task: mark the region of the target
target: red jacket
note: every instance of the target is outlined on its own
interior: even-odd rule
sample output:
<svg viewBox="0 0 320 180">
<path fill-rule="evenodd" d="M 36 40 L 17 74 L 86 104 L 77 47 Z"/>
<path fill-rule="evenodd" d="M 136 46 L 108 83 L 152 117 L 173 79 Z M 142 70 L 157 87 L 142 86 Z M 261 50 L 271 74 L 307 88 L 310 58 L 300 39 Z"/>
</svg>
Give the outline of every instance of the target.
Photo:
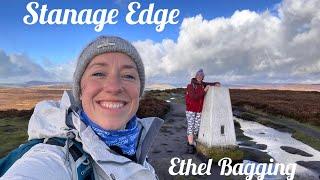
<svg viewBox="0 0 320 180">
<path fill-rule="evenodd" d="M 186 109 L 187 111 L 198 112 L 202 112 L 204 97 L 206 93 L 204 90 L 207 85 L 214 85 L 218 83 L 218 82 L 211 83 L 203 82 L 200 83 L 194 78 L 193 77 L 190 84 L 188 84 L 185 97 L 186 105 Z"/>
</svg>

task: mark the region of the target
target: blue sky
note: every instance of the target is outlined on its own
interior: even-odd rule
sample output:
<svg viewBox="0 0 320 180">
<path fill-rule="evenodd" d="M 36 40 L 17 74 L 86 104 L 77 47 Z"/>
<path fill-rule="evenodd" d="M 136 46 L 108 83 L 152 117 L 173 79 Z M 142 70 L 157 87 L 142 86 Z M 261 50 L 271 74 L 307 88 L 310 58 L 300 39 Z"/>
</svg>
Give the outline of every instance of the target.
<svg viewBox="0 0 320 180">
<path fill-rule="evenodd" d="M 0 14 L 1 22 L 3 26 L 0 30 L 0 47 L 10 53 L 21 52 L 28 54 L 34 58 L 39 62 L 44 58 L 48 58 L 54 61 L 59 62 L 68 60 L 74 58 L 74 51 L 79 51 L 83 45 L 100 34 L 112 34 L 120 36 L 132 41 L 150 39 L 156 41 L 160 41 L 165 38 L 177 39 L 179 31 L 179 25 L 185 17 L 190 17 L 201 14 L 206 18 L 211 19 L 216 17 L 231 16 L 235 10 L 248 9 L 257 11 L 261 11 L 267 8 L 271 9 L 280 1 L 270 0 L 262 1 L 258 3 L 254 0 L 239 0 L 217 1 L 203 1 L 203 3 L 193 0 L 188 0 L 184 1 L 176 0 L 141 1 L 142 7 L 147 8 L 150 3 L 155 3 L 156 8 L 179 9 L 181 13 L 178 18 L 180 23 L 176 25 L 167 25 L 164 31 L 159 33 L 154 30 L 154 25 L 128 25 L 125 20 L 125 16 L 128 11 L 127 7 L 130 1 L 105 1 L 99 0 L 91 1 L 87 0 L 75 1 L 77 0 L 37 1 L 41 4 L 47 4 L 49 9 L 62 9 L 66 8 L 79 10 L 88 8 L 93 9 L 119 9 L 119 22 L 115 25 L 106 25 L 101 33 L 93 31 L 94 25 L 85 25 L 82 27 L 78 25 L 66 25 L 62 26 L 56 25 L 40 25 L 38 24 L 30 26 L 23 23 L 23 17 L 28 14 L 26 6 L 30 1 L 13 0 L 5 2 L 6 6 L 0 6 Z"/>
<path fill-rule="evenodd" d="M 128 25 L 124 18 L 128 11 L 127 7 L 130 2 L 125 0 L 109 1 L 70 0 L 44 1 L 36 1 L 41 5 L 47 4 L 49 11 L 53 9 L 76 9 L 78 12 L 83 9 L 119 9 L 118 23 L 114 25 L 106 24 L 101 32 L 94 31 L 94 25 L 42 25 L 38 24 L 32 25 L 25 25 L 22 18 L 28 14 L 26 6 L 30 1 L 12 0 L 4 2 L 0 8 L 0 19 L 1 23 L 0 34 L 0 63 L 6 62 L 8 68 L 20 66 L 20 70 L 4 70 L 0 68 L 0 82 L 12 83 L 33 80 L 62 81 L 70 81 L 70 78 L 62 78 L 59 74 L 71 75 L 72 67 L 66 68 L 73 65 L 82 47 L 91 40 L 100 35 L 108 34 L 120 36 L 131 41 L 143 55 L 150 82 L 166 83 L 167 80 L 173 83 L 185 83 L 197 69 L 205 67 L 209 80 L 222 79 L 228 83 L 285 82 L 316 82 L 314 77 L 320 73 L 318 68 L 312 69 L 311 67 L 319 64 L 319 56 L 312 51 L 305 55 L 292 55 L 288 53 L 295 49 L 281 49 L 280 44 L 273 44 L 275 39 L 285 39 L 284 35 L 280 33 L 279 29 L 293 32 L 305 23 L 307 28 L 299 34 L 313 30 L 312 20 L 317 15 L 312 15 L 312 8 L 309 13 L 301 12 L 293 3 L 276 0 L 240 0 L 214 1 L 178 0 L 138 1 L 143 7 L 139 10 L 148 8 L 150 3 L 155 3 L 155 9 L 179 9 L 181 13 L 178 17 L 179 23 L 174 25 L 167 24 L 162 32 L 155 31 L 155 25 Z M 191 42 L 198 38 L 211 40 L 217 38 L 216 42 L 223 50 L 212 50 L 212 54 L 199 56 L 193 60 L 189 59 L 195 55 L 191 53 L 186 60 L 175 54 L 187 49 L 186 38 Z M 229 39 L 225 33 L 233 34 L 234 37 L 244 36 L 243 32 L 254 34 L 251 39 L 261 40 L 264 35 L 270 36 L 271 42 L 261 42 L 263 46 L 255 51 L 247 50 L 250 45 L 245 49 L 229 45 L 235 43 L 241 46 L 241 39 L 232 38 L 226 43 L 217 37 Z M 252 79 L 246 80 L 248 75 L 242 66 L 260 58 L 262 62 L 256 62 L 252 67 L 258 69 Z M 283 74 L 277 72 L 271 63 L 280 58 L 281 62 L 273 62 L 277 65 L 290 62 L 293 69 L 289 69 Z M 297 68 L 300 56 L 307 57 L 312 55 L 310 64 L 302 69 Z M 286 18 L 293 11 L 298 11 L 293 15 L 305 16 L 303 23 L 298 17 L 296 21 Z M 206 36 L 203 30 L 209 28 L 211 33 L 217 29 L 227 31 Z M 191 49 L 195 52 L 199 50 L 209 51 L 218 47 L 213 41 L 207 49 Z M 184 64 L 186 68 L 174 67 L 176 58 Z M 226 50 L 231 51 L 234 55 L 226 58 L 222 53 Z M 236 57 L 239 66 L 235 69 L 230 63 Z M 296 33 L 283 42 L 278 43 L 292 42 L 293 37 L 300 35 Z M 157 60 L 161 65 L 162 69 L 153 69 Z M 34 67 L 20 71 L 23 65 L 29 65 Z M 13 72 L 25 72 L 23 77 Z M 275 29 L 270 23 L 275 23 L 279 28 Z M 305 70 L 309 79 L 303 79 Z M 43 73 L 47 79 L 37 77 Z M 233 76 L 230 81 L 224 80 L 229 76 Z M 208 65 L 216 66 L 213 71 Z M 169 46 L 178 51 L 170 51 Z M 194 27 L 193 23 L 198 24 L 199 28 Z M 297 78 L 291 78 L 291 74 L 297 76 Z M 260 23 L 265 30 L 260 30 Z M 234 30 L 224 29 L 228 26 Z M 188 25 L 182 27 L 183 22 Z M 193 34 L 188 36 L 185 32 Z M 179 81 L 183 76 L 185 80 Z M 305 8 L 300 3 L 301 9 Z M 279 45 L 279 50 L 274 48 Z M 217 64 L 222 67 L 217 69 Z M 244 23 L 240 27 L 238 23 Z M 274 31 L 271 35 L 268 31 Z M 164 73 L 152 73 L 154 72 L 166 72 Z M 165 78 L 169 75 L 171 79 Z M 155 52 L 149 55 L 148 52 Z M 154 57 L 150 61 L 149 57 Z M 241 60 L 243 58 L 250 60 Z"/>
</svg>

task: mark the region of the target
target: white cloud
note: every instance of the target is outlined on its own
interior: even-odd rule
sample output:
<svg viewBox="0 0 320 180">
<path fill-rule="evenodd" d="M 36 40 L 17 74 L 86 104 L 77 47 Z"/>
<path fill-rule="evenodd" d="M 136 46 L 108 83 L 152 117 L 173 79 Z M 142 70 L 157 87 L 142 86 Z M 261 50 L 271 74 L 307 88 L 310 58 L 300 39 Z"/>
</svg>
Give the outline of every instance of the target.
<svg viewBox="0 0 320 180">
<path fill-rule="evenodd" d="M 46 71 L 47 71 L 54 75 L 55 78 L 57 82 L 72 82 L 73 74 L 74 71 L 76 66 L 76 60 L 72 60 L 61 64 L 57 64 L 49 60 L 48 62 L 48 60 L 44 63 L 46 63 L 46 68 L 45 66 Z"/>
<path fill-rule="evenodd" d="M 205 19 L 202 15 L 186 18 L 182 21 L 177 39 L 165 39 L 160 42 L 155 42 L 149 39 L 132 42 L 140 53 L 144 61 L 148 82 L 179 84 L 187 82 L 199 68 L 203 68 L 206 74 L 206 79 L 210 81 L 220 81 L 224 83 L 266 83 L 305 82 L 320 83 L 320 10 L 320 0 L 284 0 L 272 11 L 256 12 L 248 10 L 236 11 L 229 17 L 220 17 L 212 19 Z M 27 55 L 15 54 L 8 55 L 0 49 L 0 82 L 7 81 L 45 80 L 50 81 L 71 81 L 75 65 L 75 60 L 60 64 L 53 63 L 48 60 L 44 60 L 45 66 L 36 65 Z M 120 4 L 125 1 L 119 0 Z"/>
<path fill-rule="evenodd" d="M 46 71 L 39 65 L 30 60 L 30 59 L 27 55 L 23 54 L 12 54 L 8 55 L 7 53 L 2 50 L 0 50 L 0 82 L 21 83 L 32 80 L 45 80 L 53 78 L 52 74 L 51 73 Z"/>
<path fill-rule="evenodd" d="M 72 80 L 72 76 L 74 69 L 74 65 L 73 61 L 63 64 L 53 64 L 50 60 L 45 60 L 46 68 L 36 63 L 25 54 L 14 53 L 12 54 L 8 54 L 4 51 L 0 49 L 0 83 L 10 83 L 17 84 L 26 82 L 31 81 L 37 81 L 54 82 L 63 81 L 63 82 Z"/>
<path fill-rule="evenodd" d="M 199 15 L 184 19 L 181 25 L 179 36 L 176 41 L 170 40 L 165 40 L 159 43 L 155 43 L 149 40 L 136 42 L 135 45 L 141 53 L 146 65 L 147 72 L 147 76 L 154 79 L 177 75 L 187 71 L 189 77 L 180 77 L 187 82 L 198 68 L 203 68 L 205 71 L 209 80 L 217 80 L 228 83 L 241 82 L 250 82 L 254 83 L 259 82 L 309 82 L 320 83 L 320 53 L 319 49 L 320 45 L 320 1 L 316 0 L 300 0 L 294 1 L 286 0 L 277 6 L 276 13 L 267 10 L 261 13 L 254 12 L 249 10 L 235 11 L 231 17 L 227 18 L 217 18 L 208 20 Z"/>
</svg>

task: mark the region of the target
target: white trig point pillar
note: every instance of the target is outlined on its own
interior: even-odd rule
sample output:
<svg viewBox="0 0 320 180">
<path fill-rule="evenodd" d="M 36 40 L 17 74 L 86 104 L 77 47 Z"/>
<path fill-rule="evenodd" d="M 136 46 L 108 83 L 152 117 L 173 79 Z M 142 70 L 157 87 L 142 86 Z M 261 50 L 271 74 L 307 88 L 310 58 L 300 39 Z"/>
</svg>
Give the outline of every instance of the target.
<svg viewBox="0 0 320 180">
<path fill-rule="evenodd" d="M 205 97 L 203 107 L 201 118 L 201 123 L 198 138 L 198 142 L 208 147 L 223 147 L 236 146 L 236 139 L 233 118 L 229 89 L 224 87 L 217 87 L 211 86 L 208 91 Z"/>
</svg>

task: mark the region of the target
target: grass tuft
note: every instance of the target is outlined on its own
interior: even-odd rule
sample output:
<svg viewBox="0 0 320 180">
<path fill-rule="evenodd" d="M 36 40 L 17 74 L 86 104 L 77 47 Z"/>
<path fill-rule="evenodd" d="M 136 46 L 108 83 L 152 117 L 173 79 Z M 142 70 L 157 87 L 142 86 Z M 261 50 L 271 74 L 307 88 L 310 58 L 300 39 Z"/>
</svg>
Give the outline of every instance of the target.
<svg viewBox="0 0 320 180">
<path fill-rule="evenodd" d="M 209 148 L 199 143 L 197 145 L 197 151 L 206 157 L 211 158 L 214 162 L 218 162 L 221 159 L 225 157 L 229 157 L 230 158 L 234 161 L 239 161 L 243 159 L 244 157 L 244 152 L 239 149 L 240 148 L 234 147 L 213 147 Z"/>
<path fill-rule="evenodd" d="M 301 141 L 319 151 L 320 151 L 320 139 L 319 139 L 312 137 L 311 137 L 300 131 L 295 131 L 292 135 L 292 137 L 300 141 Z"/>
</svg>

